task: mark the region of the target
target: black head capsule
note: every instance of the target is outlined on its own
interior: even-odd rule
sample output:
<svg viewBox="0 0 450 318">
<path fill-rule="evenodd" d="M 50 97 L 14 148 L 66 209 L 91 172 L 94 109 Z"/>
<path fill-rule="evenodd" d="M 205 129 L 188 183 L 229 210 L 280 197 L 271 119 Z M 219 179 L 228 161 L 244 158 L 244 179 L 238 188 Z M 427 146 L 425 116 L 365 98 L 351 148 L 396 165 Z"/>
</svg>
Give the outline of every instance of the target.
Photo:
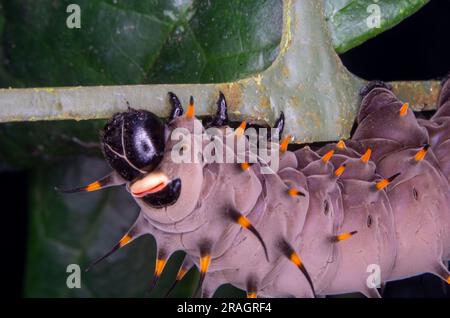
<svg viewBox="0 0 450 318">
<path fill-rule="evenodd" d="M 152 113 L 144 110 L 137 110 L 129 108 L 127 112 L 119 113 L 115 115 L 105 126 L 102 141 L 102 147 L 106 159 L 113 169 L 117 171 L 124 179 L 130 181 L 140 176 L 145 173 L 153 170 L 161 161 L 163 157 L 165 144 L 165 126 L 162 120 Z"/>
</svg>

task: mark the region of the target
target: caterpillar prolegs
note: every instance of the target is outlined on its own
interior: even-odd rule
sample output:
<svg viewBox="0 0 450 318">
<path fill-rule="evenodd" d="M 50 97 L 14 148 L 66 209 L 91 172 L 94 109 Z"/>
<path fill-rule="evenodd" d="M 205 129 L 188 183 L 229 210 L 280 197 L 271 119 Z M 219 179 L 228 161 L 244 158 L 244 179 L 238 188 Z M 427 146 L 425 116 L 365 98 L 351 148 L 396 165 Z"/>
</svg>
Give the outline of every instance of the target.
<svg viewBox="0 0 450 318">
<path fill-rule="evenodd" d="M 316 151 L 307 146 L 293 152 L 286 149 L 291 138 L 285 137 L 280 144 L 276 168 L 265 174 L 261 169 L 269 163 L 259 156 L 253 164 L 249 160 L 253 143 L 244 132 L 249 126 L 244 122 L 235 130 L 230 130 L 225 97 L 220 93 L 215 117 L 202 123 L 196 116 L 192 97 L 185 113 L 176 95 L 168 93 L 172 109 L 169 118 L 165 123 L 148 111 L 131 109 L 115 115 L 106 125 L 102 139 L 104 155 L 114 171 L 109 175 L 87 186 L 62 192 L 92 191 L 111 186 L 124 185 L 141 208 L 140 214 L 132 227 L 105 257 L 143 235 L 150 234 L 156 238 L 158 249 L 153 281 L 149 284 L 155 284 L 171 254 L 181 249 L 187 253 L 177 276 L 178 282 L 193 265 L 200 270 L 200 280 L 197 294 L 208 298 L 222 284 L 229 283 L 247 291 L 248 297 L 302 297 L 359 292 L 369 297 L 379 297 L 377 286 L 369 281 L 370 269 L 375 266 L 379 271 L 379 284 L 427 272 L 433 273 L 450 284 L 450 274 L 444 262 L 450 260 L 450 79 L 443 83 L 435 114 L 429 119 L 416 118 L 412 110 L 395 96 L 388 85 L 380 82 L 372 82 L 361 91 L 361 103 L 357 119 L 357 127 L 351 139 L 328 144 Z M 208 152 L 231 149 L 226 138 L 244 143 L 243 162 L 203 162 L 193 148 Z M 282 134 L 285 119 L 282 113 L 269 137 L 271 147 Z M 194 131 L 199 125 L 201 134 L 212 127 L 222 134 L 200 139 Z M 183 142 L 173 136 L 181 129 L 190 137 Z M 175 163 L 173 153 L 192 159 Z M 231 145 L 235 158 L 240 154 Z"/>
</svg>

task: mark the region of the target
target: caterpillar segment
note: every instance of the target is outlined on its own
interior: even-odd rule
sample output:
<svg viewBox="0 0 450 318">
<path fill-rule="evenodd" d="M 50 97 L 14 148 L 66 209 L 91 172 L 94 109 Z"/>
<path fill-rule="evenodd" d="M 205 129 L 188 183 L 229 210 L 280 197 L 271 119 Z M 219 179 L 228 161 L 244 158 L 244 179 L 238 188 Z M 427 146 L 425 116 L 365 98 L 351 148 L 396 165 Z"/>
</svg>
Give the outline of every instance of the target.
<svg viewBox="0 0 450 318">
<path fill-rule="evenodd" d="M 215 116 L 202 122 L 195 117 L 195 106 L 192 96 L 185 112 L 175 93 L 169 93 L 169 102 L 172 108 L 168 119 L 165 123 L 148 111 L 130 109 L 113 117 L 106 125 L 102 139 L 105 158 L 114 170 L 112 175 L 88 186 L 62 192 L 89 191 L 122 184 L 142 209 L 134 226 L 106 256 L 144 234 L 152 234 L 159 243 L 153 283 L 162 273 L 167 260 L 174 251 L 183 250 L 187 254 L 174 283 L 178 282 L 193 265 L 201 271 L 196 296 L 211 297 L 222 284 L 229 283 L 246 291 L 248 297 L 309 297 L 358 292 L 370 297 L 381 297 L 377 289 L 388 282 L 427 272 L 436 275 L 449 284 L 450 275 L 445 265 L 450 258 L 450 79 L 443 83 L 435 115 L 429 119 L 417 119 L 408 104 L 399 100 L 385 83 L 374 81 L 361 90 L 361 105 L 356 119 L 357 127 L 351 139 L 330 143 L 317 150 L 307 146 L 295 151 L 288 150 L 291 137 L 282 135 L 286 117 L 281 113 L 269 138 L 268 153 L 279 152 L 278 165 L 267 173 L 261 172 L 271 164 L 261 156 L 252 157 L 251 148 L 262 143 L 252 141 L 246 134 L 252 126 L 243 121 L 236 130 L 230 130 L 225 96 L 220 92 Z M 233 162 L 206 162 L 202 159 L 213 150 L 224 157 L 231 150 Z M 173 162 L 173 151 L 187 155 L 188 162 Z M 370 283 L 368 278 L 375 267 L 380 275 L 378 282 Z M 200 138 L 210 127 L 221 133 Z M 180 128 L 188 134 L 181 142 Z M 243 142 L 243 152 L 239 152 L 236 145 Z M 231 147 L 226 141 L 230 138 L 235 142 Z M 200 156 L 194 149 L 203 149 Z"/>
</svg>

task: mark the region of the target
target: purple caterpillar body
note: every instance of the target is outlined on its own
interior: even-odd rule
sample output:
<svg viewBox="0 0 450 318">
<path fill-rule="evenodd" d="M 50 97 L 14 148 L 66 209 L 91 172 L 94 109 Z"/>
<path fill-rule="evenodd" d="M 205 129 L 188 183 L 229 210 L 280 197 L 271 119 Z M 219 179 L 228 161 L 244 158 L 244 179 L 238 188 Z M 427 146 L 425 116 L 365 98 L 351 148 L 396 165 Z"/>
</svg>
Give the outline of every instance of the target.
<svg viewBox="0 0 450 318">
<path fill-rule="evenodd" d="M 124 185 L 141 208 L 141 213 L 132 228 L 105 257 L 144 234 L 154 235 L 158 245 L 153 284 L 155 284 L 171 254 L 181 249 L 187 253 L 177 276 L 178 282 L 192 266 L 198 266 L 200 277 L 197 294 L 208 298 L 222 284 L 229 283 L 247 291 L 248 297 L 302 297 L 359 292 L 369 297 L 379 297 L 378 285 L 368 279 L 373 272 L 379 273 L 379 284 L 427 272 L 435 274 L 450 284 L 450 274 L 444 263 L 450 259 L 450 79 L 442 85 L 437 111 L 430 120 L 417 119 L 407 103 L 400 102 L 385 83 L 370 83 L 363 91 L 356 129 L 351 139 L 329 144 L 315 152 L 307 146 L 293 152 L 287 150 L 287 137 L 281 142 L 278 169 L 271 174 L 261 174 L 262 160 L 255 163 L 207 163 L 194 160 L 190 163 L 175 163 L 172 158 L 173 152 L 189 154 L 194 146 L 205 150 L 218 140 L 225 149 L 225 138 L 243 139 L 247 155 L 251 144 L 243 135 L 244 123 L 232 134 L 225 132 L 228 124 L 227 107 L 223 93 L 219 97 L 217 114 L 200 127 L 215 127 L 223 133 L 223 138 L 197 139 L 193 127 L 202 123 L 194 116 L 193 98 L 185 113 L 177 97 L 169 92 L 172 111 L 166 124 L 150 112 L 130 109 L 126 112 L 117 114 L 106 125 L 102 143 L 105 157 L 114 170 L 110 175 L 87 186 L 62 192 L 91 191 L 114 185 Z M 178 127 L 192 133 L 190 143 L 182 144 L 171 137 Z M 275 127 L 277 133 L 282 134 L 285 119 L 282 114 Z"/>
</svg>

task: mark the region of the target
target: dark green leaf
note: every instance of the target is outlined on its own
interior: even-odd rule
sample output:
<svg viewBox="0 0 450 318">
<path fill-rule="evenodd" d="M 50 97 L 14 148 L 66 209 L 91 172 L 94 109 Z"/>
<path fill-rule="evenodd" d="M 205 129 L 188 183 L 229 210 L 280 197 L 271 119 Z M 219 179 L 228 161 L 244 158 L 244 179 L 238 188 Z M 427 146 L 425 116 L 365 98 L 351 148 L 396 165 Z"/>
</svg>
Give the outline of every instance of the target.
<svg viewBox="0 0 450 318">
<path fill-rule="evenodd" d="M 18 79 L 27 87 L 114 84 L 221 82 L 229 81 L 262 71 L 269 66 L 278 54 L 282 23 L 282 0 L 210 1 L 176 0 L 65 0 L 44 1 L 25 0 L 4 1 L 5 25 L 3 35 L 4 66 L 10 75 Z M 70 29 L 65 25 L 69 14 L 65 11 L 69 4 L 79 4 L 81 11 L 81 29 Z M 3 81 L 0 85 L 7 86 L 18 84 Z"/>
<path fill-rule="evenodd" d="M 430 0 L 324 0 L 325 8 L 325 15 L 329 25 L 334 47 L 338 53 L 343 53 L 361 44 L 371 38 L 391 28 L 420 9 L 424 5 Z M 379 11 L 380 22 L 379 27 L 373 27 L 372 17 L 376 18 Z"/>
</svg>

